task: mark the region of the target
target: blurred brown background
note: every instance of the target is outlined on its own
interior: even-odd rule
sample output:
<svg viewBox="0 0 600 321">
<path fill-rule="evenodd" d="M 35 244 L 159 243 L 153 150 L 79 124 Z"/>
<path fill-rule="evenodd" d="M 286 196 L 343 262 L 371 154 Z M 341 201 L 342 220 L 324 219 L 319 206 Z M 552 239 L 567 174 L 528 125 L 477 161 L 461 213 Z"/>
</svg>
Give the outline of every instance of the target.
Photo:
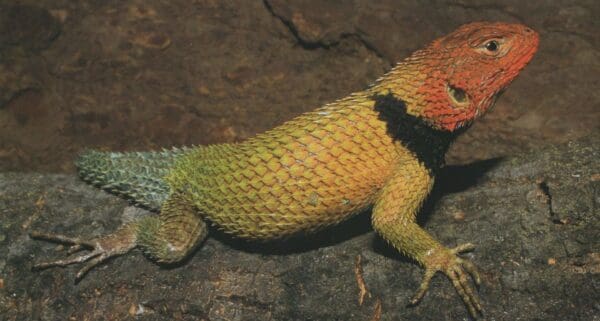
<svg viewBox="0 0 600 321">
<path fill-rule="evenodd" d="M 308 0 L 288 2 L 275 0 L 251 1 L 182 0 L 115 1 L 28 0 L 24 1 L 0 1 L 0 171 L 26 171 L 65 172 L 73 169 L 72 160 L 83 148 L 97 148 L 105 150 L 139 150 L 184 145 L 239 141 L 275 126 L 299 114 L 363 88 L 411 52 L 464 23 L 481 20 L 523 22 L 541 33 L 541 47 L 535 59 L 499 101 L 494 111 L 472 128 L 453 148 L 448 158 L 451 163 L 461 163 L 503 155 L 514 155 L 535 147 L 562 142 L 598 131 L 600 122 L 600 24 L 600 1 L 588 1 L 326 1 Z"/>
</svg>

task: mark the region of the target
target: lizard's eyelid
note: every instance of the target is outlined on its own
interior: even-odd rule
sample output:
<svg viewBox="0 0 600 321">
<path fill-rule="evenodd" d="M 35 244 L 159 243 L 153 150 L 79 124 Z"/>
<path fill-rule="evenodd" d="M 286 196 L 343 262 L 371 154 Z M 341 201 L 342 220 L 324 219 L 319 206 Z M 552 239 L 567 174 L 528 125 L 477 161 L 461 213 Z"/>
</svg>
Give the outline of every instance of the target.
<svg viewBox="0 0 600 321">
<path fill-rule="evenodd" d="M 502 38 L 489 38 L 480 42 L 474 49 L 486 56 L 491 57 L 500 57 L 505 56 L 508 52 L 510 48 L 510 41 L 506 41 L 506 39 Z"/>
</svg>

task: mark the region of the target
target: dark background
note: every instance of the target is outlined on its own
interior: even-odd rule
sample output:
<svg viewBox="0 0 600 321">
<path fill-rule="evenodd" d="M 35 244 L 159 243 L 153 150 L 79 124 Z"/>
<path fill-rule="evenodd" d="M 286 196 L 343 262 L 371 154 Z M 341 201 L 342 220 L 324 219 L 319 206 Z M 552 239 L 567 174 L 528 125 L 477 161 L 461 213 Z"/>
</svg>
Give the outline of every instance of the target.
<svg viewBox="0 0 600 321">
<path fill-rule="evenodd" d="M 309 1 L 234 1 L 198 0 L 100 1 L 36 0 L 32 1 L 0 1 L 0 171 L 68 172 L 73 169 L 72 159 L 84 148 L 97 148 L 107 150 L 142 150 L 173 146 L 239 141 L 271 128 L 304 112 L 363 88 L 413 51 L 464 23 L 481 20 L 520 22 L 530 26 L 541 34 L 539 53 L 498 102 L 495 110 L 460 139 L 448 157 L 449 163 L 461 163 L 503 155 L 514 155 L 535 147 L 564 142 L 598 130 L 600 122 L 600 1 L 562 1 Z"/>
</svg>

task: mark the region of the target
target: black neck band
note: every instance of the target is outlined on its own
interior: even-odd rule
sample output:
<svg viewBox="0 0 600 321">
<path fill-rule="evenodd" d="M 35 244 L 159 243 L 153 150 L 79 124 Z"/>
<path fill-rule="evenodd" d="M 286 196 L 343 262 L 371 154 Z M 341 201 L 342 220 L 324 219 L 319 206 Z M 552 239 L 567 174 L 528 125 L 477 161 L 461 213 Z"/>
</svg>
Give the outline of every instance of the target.
<svg viewBox="0 0 600 321">
<path fill-rule="evenodd" d="M 444 160 L 445 154 L 453 140 L 462 130 L 452 132 L 434 128 L 423 119 L 415 116 L 409 115 L 406 110 L 406 103 L 390 93 L 386 95 L 376 95 L 371 98 L 375 101 L 374 109 L 379 113 L 379 119 L 386 122 L 388 134 L 413 153 L 428 169 L 431 175 L 435 175 L 439 168 L 444 165 Z"/>
</svg>

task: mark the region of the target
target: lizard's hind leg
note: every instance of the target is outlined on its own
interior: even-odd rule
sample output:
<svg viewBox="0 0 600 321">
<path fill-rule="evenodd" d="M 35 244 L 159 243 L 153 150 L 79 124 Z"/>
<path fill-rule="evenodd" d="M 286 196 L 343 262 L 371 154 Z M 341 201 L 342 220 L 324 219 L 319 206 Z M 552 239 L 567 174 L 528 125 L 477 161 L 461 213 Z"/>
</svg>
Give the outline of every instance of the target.
<svg viewBox="0 0 600 321">
<path fill-rule="evenodd" d="M 122 255 L 139 246 L 147 254 L 161 263 L 173 263 L 184 259 L 207 235 L 207 228 L 205 223 L 195 210 L 193 206 L 177 194 L 172 193 L 161 209 L 160 216 L 147 216 L 133 222 L 125 224 L 114 233 L 93 239 L 87 239 L 34 231 L 30 233 L 31 238 L 42 239 L 52 242 L 70 244 L 68 255 L 90 248 L 90 252 L 82 253 L 76 256 L 64 259 L 34 264 L 33 269 L 43 269 L 58 266 L 66 266 L 71 264 L 86 263 L 76 275 L 76 279 L 83 277 L 90 269 L 112 257 Z"/>
<path fill-rule="evenodd" d="M 138 225 L 137 232 L 137 243 L 144 251 L 148 255 L 161 263 L 174 263 L 182 260 L 194 250 L 207 236 L 207 228 L 205 223 L 194 206 L 179 193 L 171 194 L 161 209 L 160 215 L 150 220 L 145 220 Z"/>
</svg>

